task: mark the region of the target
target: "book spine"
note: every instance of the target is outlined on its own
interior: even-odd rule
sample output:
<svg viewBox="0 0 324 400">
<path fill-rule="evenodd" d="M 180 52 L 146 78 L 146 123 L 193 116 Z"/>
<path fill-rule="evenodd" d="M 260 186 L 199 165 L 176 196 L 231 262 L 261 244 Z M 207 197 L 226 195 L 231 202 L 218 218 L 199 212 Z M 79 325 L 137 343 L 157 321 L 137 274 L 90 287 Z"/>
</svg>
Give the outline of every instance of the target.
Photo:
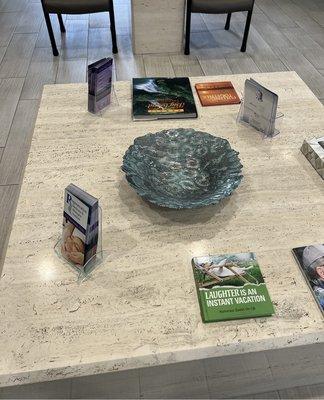
<svg viewBox="0 0 324 400">
<path fill-rule="evenodd" d="M 195 280 L 195 284 L 196 292 L 198 300 L 199 307 L 202 320 L 204 323 L 208 322 L 205 317 L 204 309 L 203 306 L 203 302 L 199 288 L 198 283 L 196 279 L 193 280 Z M 195 264 L 193 258 L 191 262 L 191 264 L 194 277 L 195 275 Z"/>
</svg>

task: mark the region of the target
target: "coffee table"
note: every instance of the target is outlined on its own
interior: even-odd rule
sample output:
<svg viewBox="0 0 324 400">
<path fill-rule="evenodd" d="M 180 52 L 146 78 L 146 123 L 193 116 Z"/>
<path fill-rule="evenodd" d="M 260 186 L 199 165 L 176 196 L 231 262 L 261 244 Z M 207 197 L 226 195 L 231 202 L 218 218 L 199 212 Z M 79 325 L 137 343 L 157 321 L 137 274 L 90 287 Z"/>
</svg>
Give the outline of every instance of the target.
<svg viewBox="0 0 324 400">
<path fill-rule="evenodd" d="M 322 105 L 295 72 L 191 78 L 192 83 L 217 80 L 231 80 L 238 92 L 242 92 L 245 79 L 251 76 L 279 94 L 280 109 L 285 115 L 281 124 L 281 134 L 272 140 L 263 140 L 258 133 L 236 123 L 238 105 L 201 108 L 196 97 L 199 119 L 131 122 L 131 82 L 117 82 L 114 86 L 113 105 L 99 117 L 87 113 L 87 86 L 83 84 L 45 86 L 0 284 L 0 387 L 120 371 L 141 370 L 145 374 L 159 366 L 183 363 L 195 363 L 204 369 L 210 392 L 214 386 L 221 393 L 233 392 L 239 386 L 248 392 L 322 381 L 324 331 L 323 318 L 300 272 L 291 252 L 293 247 L 322 242 L 324 237 L 324 202 L 323 181 L 299 150 L 304 138 L 323 135 L 324 115 Z M 124 152 L 137 136 L 172 127 L 191 127 L 227 138 L 240 155 L 243 164 L 244 181 L 232 196 L 218 205 L 200 209 L 179 211 L 162 209 L 148 205 L 129 187 L 120 168 Z M 200 315 L 190 261 L 193 256 L 246 251 L 255 251 L 277 312 L 273 317 L 203 324 Z M 78 284 L 74 273 L 56 257 L 53 248 L 61 231 L 63 189 L 72 182 L 99 198 L 103 213 L 103 247 L 107 252 L 103 263 L 85 283 Z M 239 379 L 237 386 L 229 379 L 233 370 Z M 294 360 L 287 359 L 287 351 L 294 351 Z M 288 380 L 289 364 L 293 379 Z"/>
<path fill-rule="evenodd" d="M 184 25 L 186 4 L 185 0 L 131 0 L 133 51 L 136 54 L 151 54 L 174 53 L 183 53 Z"/>
</svg>

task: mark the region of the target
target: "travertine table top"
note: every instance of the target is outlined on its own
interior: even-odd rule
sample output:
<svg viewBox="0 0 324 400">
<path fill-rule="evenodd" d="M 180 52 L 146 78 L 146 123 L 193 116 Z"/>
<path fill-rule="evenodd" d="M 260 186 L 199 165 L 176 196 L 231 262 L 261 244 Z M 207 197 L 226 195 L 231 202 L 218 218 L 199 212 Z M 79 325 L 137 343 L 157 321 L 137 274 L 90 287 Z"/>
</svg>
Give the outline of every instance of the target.
<svg viewBox="0 0 324 400">
<path fill-rule="evenodd" d="M 255 132 L 235 123 L 238 105 L 200 108 L 198 99 L 199 119 L 133 123 L 131 119 L 131 82 L 117 82 L 114 87 L 113 105 L 100 117 L 87 113 L 87 86 L 83 84 L 45 86 L 0 285 L 0 386 L 41 381 L 239 353 L 285 347 L 324 341 L 323 319 L 291 253 L 291 247 L 324 242 L 324 189 L 322 180 L 299 150 L 304 138 L 323 135 L 324 117 L 323 107 L 295 72 L 191 78 L 192 83 L 213 80 L 231 80 L 239 92 L 243 91 L 244 80 L 251 76 L 279 94 L 280 110 L 285 114 L 281 126 L 282 133 L 272 141 L 264 140 Z M 174 211 L 156 208 L 144 202 L 128 185 L 120 169 L 123 154 L 136 136 L 170 127 L 191 127 L 227 138 L 240 155 L 244 168 L 244 181 L 232 196 L 219 205 L 196 210 Z M 273 317 L 206 324 L 202 324 L 190 262 L 192 256 L 245 251 L 256 252 L 277 312 Z M 61 231 L 63 190 L 71 181 L 99 198 L 103 212 L 103 243 L 108 255 L 89 280 L 81 284 L 77 283 L 75 274 L 56 257 L 53 247 Z"/>
</svg>

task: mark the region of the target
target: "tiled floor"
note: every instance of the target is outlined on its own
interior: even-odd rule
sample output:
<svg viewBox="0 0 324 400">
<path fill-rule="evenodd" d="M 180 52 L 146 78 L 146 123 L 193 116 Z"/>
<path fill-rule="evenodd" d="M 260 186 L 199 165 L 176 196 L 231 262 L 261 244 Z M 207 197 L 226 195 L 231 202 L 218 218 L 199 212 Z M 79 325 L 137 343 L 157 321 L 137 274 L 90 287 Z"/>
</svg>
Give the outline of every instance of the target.
<svg viewBox="0 0 324 400">
<path fill-rule="evenodd" d="M 43 84 L 85 82 L 87 64 L 104 56 L 111 56 L 111 41 L 108 15 L 104 13 L 89 15 L 65 16 L 66 34 L 61 36 L 56 18 L 52 18 L 60 56 L 53 58 L 39 0 L 0 0 L 0 202 L 2 211 L 0 215 L 0 262 L 3 261 L 7 242 L 19 192 Z M 118 36 L 119 54 L 115 56 L 115 79 L 122 80 L 137 76 L 188 76 L 295 70 L 324 104 L 324 0 L 256 0 L 247 51 L 244 55 L 239 52 L 245 17 L 242 13 L 233 14 L 230 31 L 224 31 L 225 15 L 193 15 L 191 56 L 163 54 L 157 55 L 133 56 L 131 46 L 130 0 L 115 0 L 116 27 Z M 271 395 L 292 398 L 324 398 L 323 386 L 298 388 Z"/>
</svg>

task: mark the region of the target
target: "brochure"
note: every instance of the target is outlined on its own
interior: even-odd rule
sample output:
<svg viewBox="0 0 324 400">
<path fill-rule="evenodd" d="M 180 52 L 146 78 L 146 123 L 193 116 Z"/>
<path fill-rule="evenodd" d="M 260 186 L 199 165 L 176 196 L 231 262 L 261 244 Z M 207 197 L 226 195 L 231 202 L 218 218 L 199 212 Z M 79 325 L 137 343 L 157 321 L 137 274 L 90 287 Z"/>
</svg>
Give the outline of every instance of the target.
<svg viewBox="0 0 324 400">
<path fill-rule="evenodd" d="M 275 122 L 277 113 L 278 99 L 278 95 L 258 83 L 252 79 L 247 79 L 245 82 L 245 87 L 243 109 L 242 120 L 247 123 L 259 131 L 262 132 L 268 136 L 273 136 L 275 132 Z"/>
<path fill-rule="evenodd" d="M 88 111 L 92 113 L 97 113 L 106 107 L 110 104 L 111 91 L 112 85 L 112 78 L 113 58 L 104 58 L 88 66 Z"/>
<path fill-rule="evenodd" d="M 196 257 L 192 259 L 192 265 L 201 314 L 203 322 L 212 322 L 216 321 L 269 316 L 275 312 L 264 280 L 254 253 L 240 253 L 238 254 L 228 254 L 213 256 Z"/>
<path fill-rule="evenodd" d="M 61 253 L 64 258 L 76 266 L 81 267 L 85 265 L 96 253 L 98 238 L 98 200 L 71 183 L 65 190 L 64 197 L 63 230 L 61 248 Z"/>
</svg>

